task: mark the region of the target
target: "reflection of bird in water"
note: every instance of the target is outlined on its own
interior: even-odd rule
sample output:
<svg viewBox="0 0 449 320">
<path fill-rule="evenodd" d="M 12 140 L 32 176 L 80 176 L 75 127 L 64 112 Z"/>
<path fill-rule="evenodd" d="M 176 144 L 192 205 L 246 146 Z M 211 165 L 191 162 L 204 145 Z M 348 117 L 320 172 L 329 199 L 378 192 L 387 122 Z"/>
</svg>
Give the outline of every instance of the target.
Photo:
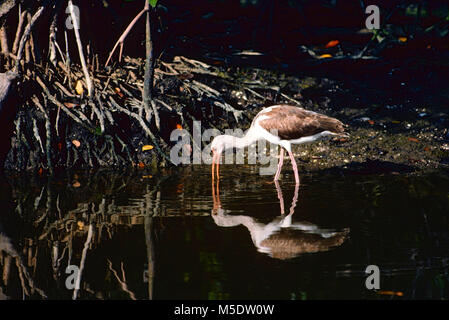
<svg viewBox="0 0 449 320">
<path fill-rule="evenodd" d="M 219 163 L 221 154 L 223 150 L 235 147 L 238 148 L 243 148 L 261 139 L 264 139 L 274 144 L 282 146 L 277 171 L 273 180 L 278 181 L 283 164 L 284 152 L 285 148 L 288 153 L 294 170 L 296 184 L 299 184 L 299 176 L 296 162 L 291 150 L 291 145 L 313 142 L 328 136 L 349 136 L 344 131 L 345 125 L 337 119 L 298 107 L 286 105 L 276 105 L 264 109 L 257 114 L 245 136 L 241 138 L 229 135 L 222 135 L 218 136 L 212 141 L 211 148 L 213 154 L 212 163 L 212 177 L 214 177 L 214 167 L 216 163 L 217 178 L 219 178 Z"/>
<path fill-rule="evenodd" d="M 275 182 L 280 202 L 281 217 L 280 215 L 267 224 L 261 223 L 252 217 L 243 215 L 229 215 L 221 206 L 218 185 L 216 192 L 213 184 L 213 198 L 214 206 L 212 212 L 212 217 L 218 226 L 229 227 L 244 225 L 249 231 L 253 242 L 259 252 L 265 253 L 274 258 L 281 259 L 288 259 L 293 258 L 305 253 L 311 253 L 327 251 L 342 244 L 347 239 L 349 232 L 349 227 L 340 231 L 321 229 L 315 224 L 308 222 L 293 222 L 292 218 L 298 197 L 299 185 L 295 186 L 294 196 L 292 202 L 289 213 L 285 216 L 284 209 L 284 203 L 281 189 L 278 182 Z"/>
</svg>

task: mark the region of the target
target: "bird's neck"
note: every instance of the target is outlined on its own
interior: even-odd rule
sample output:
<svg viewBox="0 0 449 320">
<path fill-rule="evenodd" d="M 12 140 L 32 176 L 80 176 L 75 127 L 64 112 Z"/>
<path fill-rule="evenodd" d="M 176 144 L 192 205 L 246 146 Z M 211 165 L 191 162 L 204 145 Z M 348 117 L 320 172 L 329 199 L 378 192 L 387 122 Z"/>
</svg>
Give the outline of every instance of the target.
<svg viewBox="0 0 449 320">
<path fill-rule="evenodd" d="M 246 135 L 240 138 L 239 137 L 235 137 L 234 144 L 236 148 L 244 148 L 249 145 L 253 143 L 255 140 L 252 134 L 251 135 L 251 131 L 248 131 Z"/>
</svg>

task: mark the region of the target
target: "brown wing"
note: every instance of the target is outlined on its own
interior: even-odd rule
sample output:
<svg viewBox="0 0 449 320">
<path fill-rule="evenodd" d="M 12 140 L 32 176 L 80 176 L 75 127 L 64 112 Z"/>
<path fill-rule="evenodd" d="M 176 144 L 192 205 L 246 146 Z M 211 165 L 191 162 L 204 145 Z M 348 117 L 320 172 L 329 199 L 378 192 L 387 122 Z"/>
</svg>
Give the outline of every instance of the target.
<svg viewBox="0 0 449 320">
<path fill-rule="evenodd" d="M 281 139 L 288 140 L 298 139 L 304 137 L 314 135 L 324 131 L 329 131 L 338 134 L 344 134 L 344 124 L 337 119 L 296 107 L 286 105 L 282 105 L 259 115 L 255 118 L 268 116 L 268 118 L 259 120 L 257 123 L 267 131 L 277 130 L 278 135 Z"/>
</svg>

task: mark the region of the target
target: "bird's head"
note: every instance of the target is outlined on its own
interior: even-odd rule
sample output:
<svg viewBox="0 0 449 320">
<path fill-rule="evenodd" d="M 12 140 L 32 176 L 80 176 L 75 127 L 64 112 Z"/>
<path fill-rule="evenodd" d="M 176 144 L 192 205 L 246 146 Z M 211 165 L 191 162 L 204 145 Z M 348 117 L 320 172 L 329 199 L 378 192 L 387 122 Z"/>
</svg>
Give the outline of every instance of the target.
<svg viewBox="0 0 449 320">
<path fill-rule="evenodd" d="M 216 137 L 212 141 L 211 145 L 211 149 L 213 153 L 218 155 L 222 153 L 225 150 L 233 147 L 235 143 L 235 137 L 228 135 L 220 135 Z"/>
</svg>

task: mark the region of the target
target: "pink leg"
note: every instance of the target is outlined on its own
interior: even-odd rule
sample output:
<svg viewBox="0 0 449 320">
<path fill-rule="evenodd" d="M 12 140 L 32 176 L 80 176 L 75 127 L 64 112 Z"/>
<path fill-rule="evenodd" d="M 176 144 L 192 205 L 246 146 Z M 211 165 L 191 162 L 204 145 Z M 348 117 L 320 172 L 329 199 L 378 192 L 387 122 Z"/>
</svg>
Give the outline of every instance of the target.
<svg viewBox="0 0 449 320">
<path fill-rule="evenodd" d="M 279 158 L 278 168 L 274 178 L 274 182 L 275 181 L 279 180 L 279 177 L 283 163 L 284 154 L 284 150 L 282 146 L 281 148 L 280 159 Z"/>
<path fill-rule="evenodd" d="M 292 153 L 290 152 L 292 151 L 288 151 L 292 164 L 295 176 L 295 180 L 297 185 L 299 185 L 300 181 L 299 183 L 299 176 L 296 162 Z"/>
<path fill-rule="evenodd" d="M 282 215 L 285 213 L 284 208 L 284 202 L 281 187 L 280 189 L 279 182 L 276 180 L 274 180 L 278 195 L 278 199 L 280 200 L 280 204 L 281 214 Z"/>
</svg>

